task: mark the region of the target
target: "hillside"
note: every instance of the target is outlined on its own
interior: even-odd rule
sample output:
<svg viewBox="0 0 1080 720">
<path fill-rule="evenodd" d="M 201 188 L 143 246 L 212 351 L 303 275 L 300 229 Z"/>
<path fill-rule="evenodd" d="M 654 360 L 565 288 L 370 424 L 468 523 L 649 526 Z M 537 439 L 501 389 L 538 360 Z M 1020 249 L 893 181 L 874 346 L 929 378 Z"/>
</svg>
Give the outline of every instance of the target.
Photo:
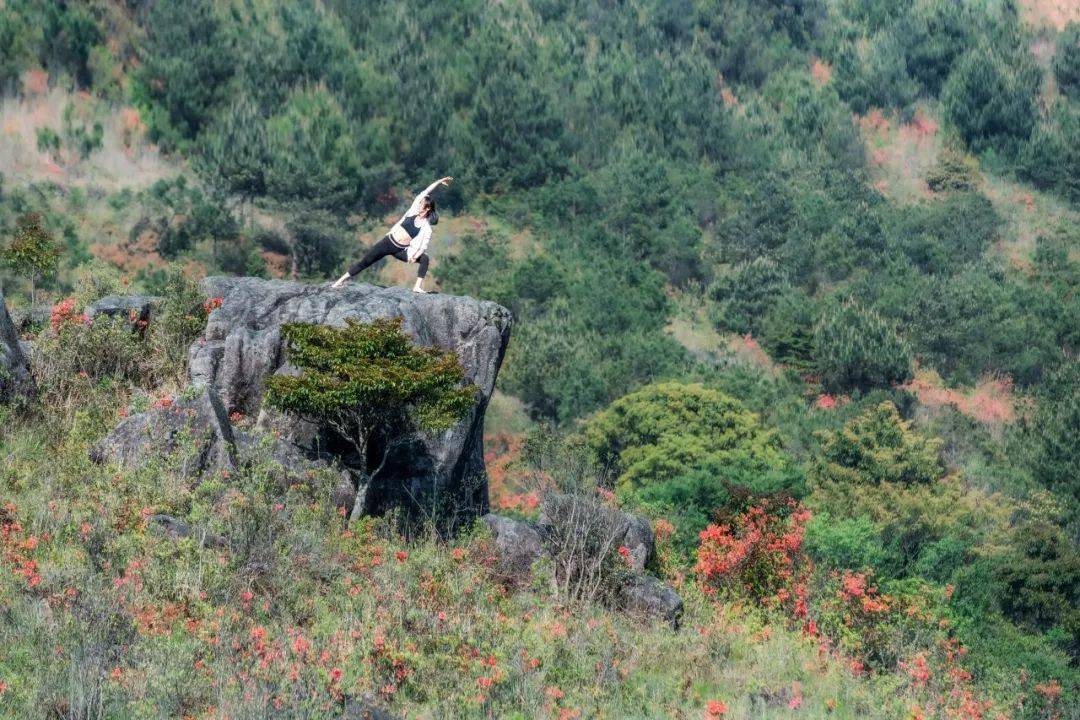
<svg viewBox="0 0 1080 720">
<path fill-rule="evenodd" d="M 6 309 L 0 321 L 0 716 L 9 717 L 468 717 L 1080 717 L 1080 340 L 1080 3 L 1075 0 L 680 0 L 361 3 L 350 0 L 0 0 L 0 296 Z M 426 296 L 409 294 L 417 267 L 388 258 L 341 291 L 327 288 L 396 222 L 417 190 L 442 177 Z M 640 528 L 643 551 L 611 528 Z"/>
</svg>

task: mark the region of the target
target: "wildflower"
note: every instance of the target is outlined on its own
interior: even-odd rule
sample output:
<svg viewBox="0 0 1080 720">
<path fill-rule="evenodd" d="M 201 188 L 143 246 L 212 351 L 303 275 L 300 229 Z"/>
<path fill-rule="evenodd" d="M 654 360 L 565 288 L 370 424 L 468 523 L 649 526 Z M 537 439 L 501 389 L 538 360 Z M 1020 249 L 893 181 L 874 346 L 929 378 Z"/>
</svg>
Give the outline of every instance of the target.
<svg viewBox="0 0 1080 720">
<path fill-rule="evenodd" d="M 395 551 L 395 557 L 399 563 L 404 563 L 408 558 L 408 553 L 405 551 Z"/>
<path fill-rule="evenodd" d="M 439 622 L 446 622 L 447 618 L 447 613 L 446 615 L 445 611 L 440 611 L 437 617 Z"/>
<path fill-rule="evenodd" d="M 214 297 L 204 301 L 204 311 L 208 316 L 212 311 L 221 307 L 223 300 L 221 297 Z"/>
<path fill-rule="evenodd" d="M 1056 703 L 1060 698 L 1062 694 L 1062 688 L 1060 684 L 1057 680 L 1052 680 L 1048 682 L 1036 684 L 1034 689 L 1037 693 L 1045 698 L 1048 703 Z"/>
<path fill-rule="evenodd" d="M 615 504 L 615 494 L 610 490 L 601 487 L 597 487 L 596 491 L 598 495 L 600 495 L 604 502 L 611 504 Z"/>
<path fill-rule="evenodd" d="M 342 675 L 342 671 L 339 667 L 334 667 L 330 670 L 331 684 L 335 684 L 339 682 Z"/>
<path fill-rule="evenodd" d="M 723 717 L 728 711 L 726 704 L 719 700 L 709 700 L 706 705 L 705 720 L 718 720 Z"/>
<path fill-rule="evenodd" d="M 618 549 L 618 553 L 623 559 L 628 567 L 632 567 L 633 562 L 630 549 L 625 546 L 620 546 Z"/>
<path fill-rule="evenodd" d="M 787 704 L 790 709 L 797 709 L 803 704 L 803 697 L 801 691 L 801 685 L 797 682 L 792 682 L 792 697 Z"/>
<path fill-rule="evenodd" d="M 654 523 L 654 534 L 657 540 L 661 542 L 668 540 L 675 534 L 675 526 L 668 520 L 661 518 Z"/>
</svg>

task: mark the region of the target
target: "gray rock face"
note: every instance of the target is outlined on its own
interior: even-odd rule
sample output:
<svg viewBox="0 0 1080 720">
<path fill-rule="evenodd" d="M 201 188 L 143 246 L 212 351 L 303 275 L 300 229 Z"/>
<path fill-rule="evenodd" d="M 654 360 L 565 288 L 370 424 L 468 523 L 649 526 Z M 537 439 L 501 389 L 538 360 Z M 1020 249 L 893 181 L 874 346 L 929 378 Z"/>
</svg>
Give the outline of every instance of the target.
<svg viewBox="0 0 1080 720">
<path fill-rule="evenodd" d="M 51 315 L 51 305 L 39 304 L 27 309 L 19 311 L 15 310 L 10 311 L 11 318 L 17 331 L 21 333 L 27 332 L 31 332 L 44 327 L 49 323 Z"/>
<path fill-rule="evenodd" d="M 391 454 L 377 487 L 361 488 L 358 511 L 375 514 L 420 499 L 428 507 L 469 517 L 487 510 L 487 488 L 482 449 L 483 418 L 509 338 L 513 319 L 508 310 L 494 303 L 443 294 L 417 295 L 406 289 L 354 284 L 338 291 L 322 285 L 250 278 L 211 277 L 200 283 L 206 298 L 221 298 L 221 306 L 210 315 L 204 337 L 193 345 L 189 353 L 190 382 L 212 386 L 219 393 L 227 411 L 259 418 L 260 429 L 275 430 L 292 441 L 306 454 L 327 452 L 325 435 L 262 410 L 265 379 L 275 373 L 288 371 L 281 335 L 282 323 L 304 322 L 344 326 L 346 319 L 369 321 L 379 318 L 402 317 L 404 330 L 419 344 L 438 347 L 456 353 L 466 371 L 466 380 L 478 386 L 480 398 L 470 414 L 457 427 L 440 434 L 417 433 L 410 443 Z"/>
<path fill-rule="evenodd" d="M 495 514 L 488 514 L 481 519 L 490 529 L 493 535 L 498 556 L 500 573 L 509 580 L 520 583 L 530 577 L 533 563 L 542 556 L 543 548 L 542 540 L 538 531 L 527 523 Z"/>
<path fill-rule="evenodd" d="M 36 390 L 27 358 L 24 352 L 14 325 L 8 313 L 4 298 L 0 294 L 0 403 L 9 402 L 17 398 L 32 396 Z"/>
<path fill-rule="evenodd" d="M 139 466 L 149 458 L 161 458 L 175 454 L 182 461 L 181 474 L 194 478 L 233 469 L 237 466 L 235 437 L 226 411 L 213 388 L 202 387 L 193 398 L 179 398 L 167 407 L 160 407 L 126 418 L 91 451 L 91 458 L 98 463 L 110 462 L 129 467 Z"/>
<path fill-rule="evenodd" d="M 163 302 L 163 298 L 155 296 L 129 295 L 111 295 L 102 298 L 87 306 L 85 313 L 91 319 L 97 315 L 105 315 L 110 317 L 119 316 L 127 317 L 133 321 L 149 321 L 152 313 Z"/>
<path fill-rule="evenodd" d="M 683 601 L 674 589 L 651 575 L 639 574 L 631 577 L 620 589 L 618 595 L 620 606 L 627 612 L 647 618 L 656 618 L 668 623 L 674 630 L 679 628 L 683 611 Z"/>
</svg>

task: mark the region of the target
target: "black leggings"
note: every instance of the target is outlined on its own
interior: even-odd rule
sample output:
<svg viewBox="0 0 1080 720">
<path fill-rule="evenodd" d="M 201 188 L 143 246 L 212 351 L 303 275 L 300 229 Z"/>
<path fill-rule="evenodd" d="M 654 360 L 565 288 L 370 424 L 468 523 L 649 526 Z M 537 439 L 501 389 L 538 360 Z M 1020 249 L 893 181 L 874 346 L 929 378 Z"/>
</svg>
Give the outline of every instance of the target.
<svg viewBox="0 0 1080 720">
<path fill-rule="evenodd" d="M 348 270 L 349 275 L 354 277 L 371 265 L 387 256 L 392 256 L 404 262 L 408 262 L 407 250 L 395 244 L 387 234 L 367 251 L 360 261 L 351 266 Z M 426 276 L 429 264 L 429 258 L 426 252 L 418 257 L 416 261 L 419 267 L 418 277 L 422 279 Z"/>
</svg>

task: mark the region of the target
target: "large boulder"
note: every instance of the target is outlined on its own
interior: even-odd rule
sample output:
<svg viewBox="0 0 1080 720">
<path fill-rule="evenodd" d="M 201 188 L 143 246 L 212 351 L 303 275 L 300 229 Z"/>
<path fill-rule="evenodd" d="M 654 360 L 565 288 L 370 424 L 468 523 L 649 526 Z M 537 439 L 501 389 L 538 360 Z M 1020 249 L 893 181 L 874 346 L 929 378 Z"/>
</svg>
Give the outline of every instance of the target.
<svg viewBox="0 0 1080 720">
<path fill-rule="evenodd" d="M 622 609 L 629 614 L 643 618 L 660 620 L 668 624 L 674 629 L 679 629 L 683 612 L 683 602 L 676 590 L 655 577 L 642 573 L 631 575 L 619 589 L 617 602 Z"/>
<path fill-rule="evenodd" d="M 514 584 L 523 585 L 531 579 L 534 562 L 543 557 L 551 558 L 557 564 L 571 562 L 589 566 L 618 552 L 628 562 L 628 571 L 611 574 L 606 582 L 613 583 L 606 598 L 618 609 L 633 617 L 666 623 L 674 629 L 679 628 L 683 611 L 683 601 L 675 589 L 645 571 L 646 565 L 653 560 L 655 549 L 654 535 L 647 519 L 608 506 L 587 497 L 550 492 L 545 497 L 538 522 L 532 523 L 490 513 L 481 519 L 492 533 L 497 566 L 503 577 Z"/>
<path fill-rule="evenodd" d="M 258 418 L 258 427 L 290 440 L 305 454 L 316 457 L 336 450 L 327 432 L 263 409 L 264 380 L 275 373 L 289 372 L 280 330 L 283 323 L 304 322 L 343 326 L 348 318 L 364 322 L 380 318 L 401 317 L 403 329 L 419 344 L 438 347 L 456 353 L 466 371 L 466 379 L 479 389 L 476 406 L 457 426 L 443 433 L 419 433 L 391 455 L 375 486 L 358 488 L 357 512 L 376 513 L 420 501 L 429 511 L 470 518 L 487 510 L 487 487 L 482 444 L 484 415 L 509 338 L 513 319 L 508 310 L 494 303 L 444 294 L 419 295 L 402 288 L 382 288 L 357 283 L 336 291 L 329 286 L 250 278 L 213 277 L 202 280 L 201 289 L 207 299 L 220 297 L 220 306 L 211 313 L 203 338 L 194 343 L 189 353 L 190 382 L 211 386 L 219 393 L 227 411 Z M 337 448 L 341 460 L 346 449 Z"/>
<path fill-rule="evenodd" d="M 23 351 L 17 332 L 9 314 L 2 294 L 0 294 L 0 403 L 6 403 L 20 397 L 26 397 L 34 394 L 35 386 L 27 358 Z"/>
</svg>

